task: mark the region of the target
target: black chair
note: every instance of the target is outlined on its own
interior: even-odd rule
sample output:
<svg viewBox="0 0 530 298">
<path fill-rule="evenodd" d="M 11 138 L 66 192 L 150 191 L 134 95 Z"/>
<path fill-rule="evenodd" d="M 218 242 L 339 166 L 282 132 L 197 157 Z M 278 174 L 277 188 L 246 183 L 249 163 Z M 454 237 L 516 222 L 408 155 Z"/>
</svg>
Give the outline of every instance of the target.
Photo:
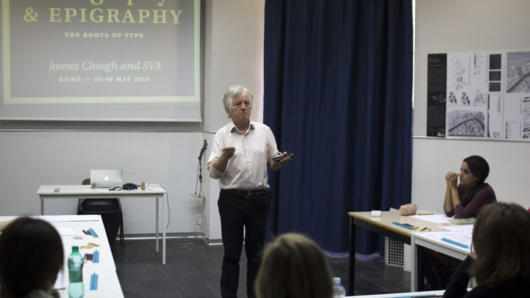
<svg viewBox="0 0 530 298">
<path fill-rule="evenodd" d="M 120 233 L 120 242 L 123 247 L 124 241 L 124 231 L 122 210 L 120 200 L 116 198 L 110 198 L 106 199 L 78 199 L 78 207 L 77 214 L 97 214 L 101 215 L 107 236 L 113 255 L 115 255 L 117 251 L 115 246 L 116 244 L 116 237 L 119 229 Z M 82 185 L 90 185 L 90 179 L 87 178 L 83 180 Z"/>
</svg>

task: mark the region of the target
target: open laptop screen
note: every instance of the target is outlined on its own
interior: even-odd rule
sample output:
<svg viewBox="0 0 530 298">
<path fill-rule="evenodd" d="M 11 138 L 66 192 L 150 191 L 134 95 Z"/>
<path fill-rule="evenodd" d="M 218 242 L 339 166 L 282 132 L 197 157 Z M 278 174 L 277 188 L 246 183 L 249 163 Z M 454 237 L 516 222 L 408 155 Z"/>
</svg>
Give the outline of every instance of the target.
<svg viewBox="0 0 530 298">
<path fill-rule="evenodd" d="M 103 188 L 122 187 L 122 173 L 121 169 L 90 169 L 90 176 L 91 184 L 92 188 Z"/>
</svg>

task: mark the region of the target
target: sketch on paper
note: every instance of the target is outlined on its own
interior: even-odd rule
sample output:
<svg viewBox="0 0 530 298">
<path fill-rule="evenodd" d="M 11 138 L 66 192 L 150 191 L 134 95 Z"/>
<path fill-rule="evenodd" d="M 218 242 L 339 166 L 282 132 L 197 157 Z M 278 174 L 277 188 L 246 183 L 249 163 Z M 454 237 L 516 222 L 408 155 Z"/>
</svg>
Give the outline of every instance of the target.
<svg viewBox="0 0 530 298">
<path fill-rule="evenodd" d="M 487 125 L 488 129 L 488 137 L 500 139 L 505 137 L 503 126 L 504 120 L 504 103 L 503 96 L 498 93 L 494 93 L 489 95 L 488 100 L 489 104 L 488 111 Z"/>
<path fill-rule="evenodd" d="M 488 93 L 484 93 L 477 89 L 474 94 L 473 97 L 473 102 L 469 104 L 471 104 L 474 106 L 483 106 L 487 107 L 488 103 Z"/>
<path fill-rule="evenodd" d="M 508 52 L 507 55 L 507 69 L 506 92 L 509 93 L 530 93 L 530 52 Z"/>
<path fill-rule="evenodd" d="M 521 138 L 524 139 L 530 139 L 530 96 L 525 96 L 521 98 Z"/>
<path fill-rule="evenodd" d="M 520 127 L 519 122 L 513 121 L 506 121 L 505 126 L 506 124 L 506 132 L 505 132 L 507 140 L 508 139 L 515 139 L 520 137 Z"/>
<path fill-rule="evenodd" d="M 530 139 L 530 122 L 523 121 L 522 123 L 521 121 L 521 138 L 526 140 Z"/>
<path fill-rule="evenodd" d="M 479 137 L 485 137 L 486 125 L 486 117 L 485 112 L 481 110 L 461 109 L 454 109 L 448 110 L 447 121 L 447 130 L 449 136 L 456 136 Z"/>
<path fill-rule="evenodd" d="M 470 82 L 470 67 L 469 55 L 465 54 L 455 54 L 453 55 L 448 55 L 449 60 L 448 63 L 448 75 L 447 79 L 448 89 L 458 91 L 468 87 Z"/>
<path fill-rule="evenodd" d="M 530 121 L 530 96 L 525 96 L 521 98 L 521 120 L 524 121 Z"/>
<path fill-rule="evenodd" d="M 500 139 L 516 139 L 530 141 L 530 51 L 512 52 L 503 51 L 488 53 L 461 53 L 429 54 L 429 66 L 428 95 L 429 103 L 428 118 L 431 135 L 438 135 L 466 137 L 482 137 Z M 440 122 L 445 115 L 443 125 L 434 126 L 434 119 Z M 433 109 L 444 104 L 445 109 L 441 108 Z M 434 116 L 435 112 L 441 114 Z"/>
</svg>

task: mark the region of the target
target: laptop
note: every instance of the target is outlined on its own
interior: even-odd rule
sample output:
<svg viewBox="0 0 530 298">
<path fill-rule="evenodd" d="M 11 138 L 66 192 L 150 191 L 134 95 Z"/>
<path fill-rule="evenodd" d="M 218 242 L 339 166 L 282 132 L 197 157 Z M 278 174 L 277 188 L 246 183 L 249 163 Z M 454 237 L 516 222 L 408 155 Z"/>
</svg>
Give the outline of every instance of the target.
<svg viewBox="0 0 530 298">
<path fill-rule="evenodd" d="M 122 187 L 122 169 L 90 169 L 90 174 L 91 188 L 105 188 Z"/>
</svg>

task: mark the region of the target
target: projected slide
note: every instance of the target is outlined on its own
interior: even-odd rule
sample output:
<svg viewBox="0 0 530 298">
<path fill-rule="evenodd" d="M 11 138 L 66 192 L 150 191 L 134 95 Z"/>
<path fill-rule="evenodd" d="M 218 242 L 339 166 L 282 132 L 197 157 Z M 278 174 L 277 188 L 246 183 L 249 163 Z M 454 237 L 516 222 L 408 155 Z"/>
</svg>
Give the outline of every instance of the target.
<svg viewBox="0 0 530 298">
<path fill-rule="evenodd" d="M 2 65 L 0 119 L 98 120 L 137 121 L 200 121 L 200 68 L 200 0 L 2 0 Z"/>
</svg>

